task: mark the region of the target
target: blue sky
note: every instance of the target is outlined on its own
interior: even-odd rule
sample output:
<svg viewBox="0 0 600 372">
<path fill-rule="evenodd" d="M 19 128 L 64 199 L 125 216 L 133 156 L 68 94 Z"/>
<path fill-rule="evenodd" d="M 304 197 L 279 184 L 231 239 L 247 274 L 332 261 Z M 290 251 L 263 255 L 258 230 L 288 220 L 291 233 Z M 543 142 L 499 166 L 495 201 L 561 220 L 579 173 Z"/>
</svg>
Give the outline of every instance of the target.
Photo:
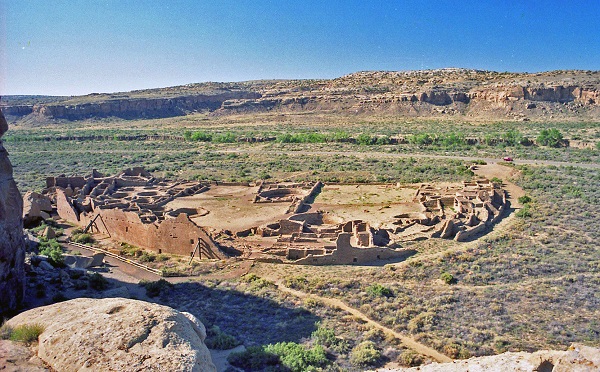
<svg viewBox="0 0 600 372">
<path fill-rule="evenodd" d="M 34 94 L 67 95 L 122 91 L 208 81 L 235 81 L 277 78 L 330 78 L 361 70 L 405 70 L 458 67 L 505 71 L 539 71 L 561 69 L 600 70 L 600 1 L 384 1 L 318 0 L 314 1 L 254 0 L 161 0 L 0 0 L 0 94 Z"/>
</svg>

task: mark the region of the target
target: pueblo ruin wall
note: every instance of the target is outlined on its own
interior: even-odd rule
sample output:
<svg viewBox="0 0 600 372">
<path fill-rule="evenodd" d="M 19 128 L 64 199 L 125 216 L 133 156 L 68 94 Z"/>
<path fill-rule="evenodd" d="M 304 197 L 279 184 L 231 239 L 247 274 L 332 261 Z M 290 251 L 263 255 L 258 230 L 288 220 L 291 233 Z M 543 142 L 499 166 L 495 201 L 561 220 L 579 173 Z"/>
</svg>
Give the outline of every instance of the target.
<svg viewBox="0 0 600 372">
<path fill-rule="evenodd" d="M 49 178 L 46 192 L 53 194 L 59 216 L 74 224 L 108 236 L 115 241 L 128 243 L 158 253 L 185 255 L 196 252 L 198 258 L 225 259 L 233 254 L 242 258 L 299 264 L 323 265 L 338 264 L 362 264 L 378 260 L 403 260 L 416 251 L 402 247 L 409 242 L 433 238 L 453 239 L 460 241 L 474 239 L 502 217 L 506 203 L 505 191 L 499 186 L 486 179 L 478 179 L 458 185 L 438 187 L 423 183 L 405 202 L 385 206 L 388 218 L 378 220 L 365 209 L 364 217 L 339 218 L 334 211 L 341 206 L 317 201 L 323 188 L 330 187 L 321 183 L 262 183 L 255 185 L 231 185 L 157 179 L 140 167 L 126 170 L 115 176 L 106 177 L 94 171 L 89 177 L 63 177 Z M 264 209 L 265 205 L 282 205 L 281 211 L 271 215 L 274 220 L 258 226 L 231 224 L 241 230 L 231 230 L 227 223 L 241 218 L 264 223 Z M 201 226 L 207 215 L 213 213 L 217 216 L 226 207 L 231 209 L 231 214 L 210 227 Z M 382 194 L 401 186 L 380 186 Z M 220 199 L 225 200 L 224 204 L 214 203 Z M 365 206 L 356 205 L 361 211 Z M 341 185 L 330 189 L 337 190 Z"/>
</svg>

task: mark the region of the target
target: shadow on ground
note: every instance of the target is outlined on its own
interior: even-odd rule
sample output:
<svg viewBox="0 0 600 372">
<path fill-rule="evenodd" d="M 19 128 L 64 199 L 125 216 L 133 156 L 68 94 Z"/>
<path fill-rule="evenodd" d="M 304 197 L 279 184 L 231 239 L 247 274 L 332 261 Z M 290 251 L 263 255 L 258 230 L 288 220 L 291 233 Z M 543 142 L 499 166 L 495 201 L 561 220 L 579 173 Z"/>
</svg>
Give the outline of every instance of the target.
<svg viewBox="0 0 600 372">
<path fill-rule="evenodd" d="M 176 284 L 169 292 L 161 297 L 159 302 L 181 311 L 188 311 L 197 317 L 208 327 L 216 325 L 223 331 L 232 335 L 241 340 L 248 346 L 254 344 L 264 344 L 288 341 L 300 342 L 304 338 L 308 338 L 316 328 L 316 323 L 321 319 L 302 307 L 296 307 L 291 304 L 285 306 L 269 298 L 247 293 L 232 290 L 216 288 L 210 288 L 200 283 L 189 282 Z"/>
</svg>

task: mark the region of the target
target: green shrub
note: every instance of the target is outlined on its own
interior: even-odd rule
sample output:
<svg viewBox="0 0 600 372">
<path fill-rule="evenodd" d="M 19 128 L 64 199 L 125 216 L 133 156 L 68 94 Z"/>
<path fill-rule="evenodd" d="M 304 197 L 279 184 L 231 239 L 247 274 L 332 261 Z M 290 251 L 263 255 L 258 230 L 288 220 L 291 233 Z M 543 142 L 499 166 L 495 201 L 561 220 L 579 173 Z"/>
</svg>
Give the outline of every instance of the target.
<svg viewBox="0 0 600 372">
<path fill-rule="evenodd" d="M 215 325 L 211 327 L 207 330 L 207 337 L 205 341 L 206 346 L 210 349 L 223 350 L 227 350 L 235 347 L 241 344 L 236 338 L 232 336 L 221 331 L 219 327 Z"/>
<path fill-rule="evenodd" d="M 525 204 L 520 210 L 515 213 L 516 216 L 520 218 L 528 218 L 532 216 L 530 204 Z"/>
<path fill-rule="evenodd" d="M 78 234 L 73 234 L 71 235 L 71 239 L 72 241 L 77 243 L 84 244 L 92 243 L 94 240 L 92 236 L 90 234 L 86 233 L 82 233 Z"/>
<path fill-rule="evenodd" d="M 13 328 L 4 323 L 0 328 L 0 339 L 4 340 L 8 340 L 13 330 Z"/>
<path fill-rule="evenodd" d="M 493 183 L 500 184 L 504 183 L 503 182 L 503 180 L 497 177 L 493 177 L 490 181 Z"/>
<path fill-rule="evenodd" d="M 543 129 L 540 134 L 537 138 L 537 144 L 550 147 L 559 147 L 563 145 L 563 134 L 557 129 L 554 128 L 550 129 Z"/>
<path fill-rule="evenodd" d="M 46 241 L 42 240 L 40 242 L 39 250 L 40 254 L 48 256 L 49 261 L 52 265 L 56 267 L 60 267 L 64 266 L 64 260 L 62 248 L 60 244 L 54 239 L 51 239 Z"/>
<path fill-rule="evenodd" d="M 94 289 L 97 290 L 103 290 L 107 288 L 109 284 L 107 279 L 103 277 L 100 273 L 93 273 L 89 278 L 89 286 Z"/>
<path fill-rule="evenodd" d="M 253 291 L 255 291 L 259 290 L 263 288 L 272 287 L 274 287 L 274 283 L 263 278 L 261 278 L 256 275 L 252 273 L 248 274 L 247 274 L 242 277 L 242 281 L 249 283 L 250 283 L 249 289 Z"/>
<path fill-rule="evenodd" d="M 212 139 L 212 135 L 204 132 L 199 131 L 191 133 L 190 131 L 186 131 L 185 133 L 184 131 L 184 138 L 186 138 L 186 134 L 189 139 L 189 140 L 205 142 L 210 142 Z"/>
<path fill-rule="evenodd" d="M 164 279 L 160 279 L 157 281 L 141 281 L 138 285 L 145 287 L 146 291 L 146 295 L 149 297 L 155 297 L 163 293 L 165 293 L 169 290 L 173 288 L 173 284 L 172 284 Z"/>
<path fill-rule="evenodd" d="M 357 137 L 356 142 L 360 145 L 371 145 L 375 143 L 377 139 L 377 138 L 372 137 L 368 134 L 362 133 Z"/>
<path fill-rule="evenodd" d="M 237 141 L 237 137 L 232 133 L 231 132 L 227 132 L 227 133 L 216 135 L 212 137 L 212 141 L 216 143 L 233 143 Z"/>
<path fill-rule="evenodd" d="M 393 293 L 391 289 L 388 288 L 376 283 L 368 287 L 367 287 L 366 291 L 370 296 L 377 297 L 393 297 Z"/>
<path fill-rule="evenodd" d="M 411 333 L 418 333 L 422 331 L 430 329 L 436 320 L 435 313 L 429 311 L 420 313 L 410 320 L 407 327 Z"/>
<path fill-rule="evenodd" d="M 158 254 L 156 257 L 156 261 L 159 262 L 164 262 L 169 260 L 170 258 L 170 256 L 165 254 Z"/>
<path fill-rule="evenodd" d="M 246 371 L 257 371 L 270 366 L 277 366 L 280 362 L 279 356 L 264 350 L 263 346 L 252 346 L 243 351 L 231 353 L 227 358 L 227 360 L 232 366 L 240 368 Z"/>
<path fill-rule="evenodd" d="M 150 252 L 144 251 L 143 251 L 139 257 L 139 261 L 142 262 L 154 262 L 156 258 L 156 255 Z"/>
<path fill-rule="evenodd" d="M 524 205 L 525 204 L 529 203 L 533 200 L 532 199 L 530 196 L 526 195 L 519 197 L 518 200 L 519 203 Z"/>
<path fill-rule="evenodd" d="M 440 276 L 441 280 L 445 282 L 447 284 L 452 284 L 456 283 L 456 280 L 453 275 L 447 272 L 442 272 Z"/>
<path fill-rule="evenodd" d="M 424 362 L 423 357 L 419 354 L 411 350 L 406 350 L 397 358 L 397 362 L 403 366 L 410 367 L 418 366 L 422 364 Z"/>
<path fill-rule="evenodd" d="M 279 356 L 281 363 L 292 371 L 297 372 L 307 371 L 310 367 L 318 367 L 326 365 L 328 362 L 323 346 L 317 345 L 311 348 L 307 348 L 294 342 L 281 342 L 274 344 L 270 344 L 265 347 L 265 352 L 274 354 Z"/>
<path fill-rule="evenodd" d="M 337 337 L 336 336 L 334 330 L 323 326 L 318 321 L 317 326 L 318 328 L 311 334 L 311 338 L 315 341 L 316 344 L 321 345 L 335 351 L 339 353 L 346 353 L 349 349 L 349 344 L 347 340 Z"/>
<path fill-rule="evenodd" d="M 350 353 L 350 362 L 354 365 L 360 367 L 364 367 L 373 366 L 380 362 L 382 358 L 381 351 L 377 349 L 375 344 L 371 341 L 364 341 L 354 347 Z"/>
<path fill-rule="evenodd" d="M 429 145 L 433 143 L 433 140 L 432 136 L 426 133 L 421 133 L 423 134 L 415 134 L 409 137 L 408 139 L 409 143 L 413 144 L 422 145 Z"/>
<path fill-rule="evenodd" d="M 26 324 L 11 328 L 5 325 L 1 328 L 7 327 L 8 329 L 0 332 L 4 336 L 8 336 L 7 338 L 12 341 L 23 342 L 29 345 L 37 341 L 39 337 L 43 332 L 45 328 L 43 325 L 36 323 Z"/>
<path fill-rule="evenodd" d="M 316 343 L 324 346 L 329 347 L 335 344 L 338 340 L 333 329 L 327 328 L 323 326 L 318 321 L 316 330 L 312 332 L 311 337 Z"/>
</svg>

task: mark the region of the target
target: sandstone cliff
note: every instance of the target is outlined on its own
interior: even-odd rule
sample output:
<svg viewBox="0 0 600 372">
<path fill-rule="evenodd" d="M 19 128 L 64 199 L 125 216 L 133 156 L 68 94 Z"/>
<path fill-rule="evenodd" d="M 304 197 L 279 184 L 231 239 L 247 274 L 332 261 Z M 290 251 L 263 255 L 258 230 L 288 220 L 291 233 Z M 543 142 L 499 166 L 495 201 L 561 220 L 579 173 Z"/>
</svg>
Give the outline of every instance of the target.
<svg viewBox="0 0 600 372">
<path fill-rule="evenodd" d="M 81 298 L 33 309 L 20 314 L 9 320 L 6 324 L 11 327 L 28 324 L 40 324 L 45 328 L 39 338 L 38 356 L 52 368 L 58 371 L 215 371 L 209 352 L 204 343 L 206 332 L 203 325 L 193 315 L 179 312 L 168 307 L 136 300 L 119 298 L 93 299 Z"/>
<path fill-rule="evenodd" d="M 23 221 L 22 217 L 23 203 L 22 199 L 13 177 L 12 167 L 7 152 L 0 141 L 0 315 L 16 309 L 23 300 L 25 273 L 24 275 L 24 266 L 25 244 L 23 237 Z M 0 137 L 8 130 L 8 124 L 0 111 Z"/>
<path fill-rule="evenodd" d="M 272 80 L 231 83 L 206 83 L 112 94 L 93 94 L 85 96 L 56 99 L 48 96 L 48 103 L 41 98 L 29 105 L 23 98 L 4 107 L 14 118 L 25 117 L 76 120 L 111 116 L 130 119 L 177 116 L 202 111 L 220 114 L 275 111 L 309 111 L 318 110 L 354 114 L 382 113 L 414 117 L 433 117 L 455 115 L 467 117 L 518 118 L 531 117 L 548 119 L 557 118 L 600 119 L 600 71 L 555 71 L 540 73 L 508 73 L 463 69 L 442 69 L 436 70 L 389 72 L 360 72 L 329 80 Z"/>
</svg>

